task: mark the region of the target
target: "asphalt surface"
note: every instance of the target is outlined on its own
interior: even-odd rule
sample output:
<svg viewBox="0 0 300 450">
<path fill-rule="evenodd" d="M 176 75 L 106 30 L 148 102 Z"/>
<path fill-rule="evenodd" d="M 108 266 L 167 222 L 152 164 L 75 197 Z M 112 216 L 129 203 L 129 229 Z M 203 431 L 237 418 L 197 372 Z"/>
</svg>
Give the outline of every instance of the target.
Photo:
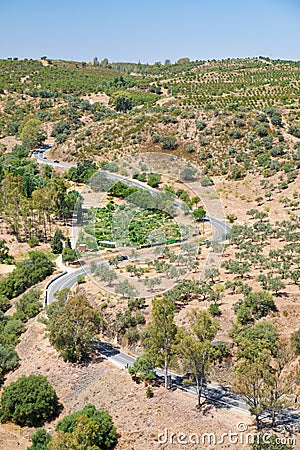
<svg viewBox="0 0 300 450">
<path fill-rule="evenodd" d="M 35 150 L 33 151 L 32 155 L 36 160 L 39 164 L 43 164 L 55 167 L 61 168 L 68 169 L 75 166 L 66 163 L 60 162 L 56 162 L 47 158 L 45 152 L 51 148 L 53 146 L 49 145 Z"/>
</svg>

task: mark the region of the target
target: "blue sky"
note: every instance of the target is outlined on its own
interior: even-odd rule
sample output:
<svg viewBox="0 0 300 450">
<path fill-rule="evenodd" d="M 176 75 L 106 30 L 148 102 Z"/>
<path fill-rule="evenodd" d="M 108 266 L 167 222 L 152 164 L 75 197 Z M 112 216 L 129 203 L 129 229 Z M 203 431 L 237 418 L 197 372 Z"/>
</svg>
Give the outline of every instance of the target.
<svg viewBox="0 0 300 450">
<path fill-rule="evenodd" d="M 146 62 L 163 61 L 167 58 L 173 61 L 186 56 L 192 59 L 215 59 L 264 55 L 275 58 L 300 60 L 300 0 L 294 0 L 155 0 L 43 0 L 0 0 L 0 58 L 15 57 L 38 58 L 45 55 L 51 58 L 91 61 L 95 55 L 101 60 L 106 57 L 111 61 L 137 61 Z"/>
</svg>

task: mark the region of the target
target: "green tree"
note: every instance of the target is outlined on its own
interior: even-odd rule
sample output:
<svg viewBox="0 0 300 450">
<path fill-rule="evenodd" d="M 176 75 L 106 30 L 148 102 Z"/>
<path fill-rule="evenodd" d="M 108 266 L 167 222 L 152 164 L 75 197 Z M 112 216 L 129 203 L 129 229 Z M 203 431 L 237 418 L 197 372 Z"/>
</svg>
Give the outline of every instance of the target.
<svg viewBox="0 0 300 450">
<path fill-rule="evenodd" d="M 197 170 L 195 167 L 190 164 L 187 164 L 182 170 L 180 173 L 180 176 L 183 181 L 188 181 L 193 180 L 196 174 Z"/>
<path fill-rule="evenodd" d="M 51 248 L 53 253 L 56 254 L 61 254 L 63 250 L 63 246 L 61 238 L 61 234 L 60 230 L 56 229 L 52 239 L 51 240 Z"/>
<path fill-rule="evenodd" d="M 116 111 L 121 112 L 127 112 L 127 111 L 132 109 L 133 105 L 132 99 L 130 95 L 126 92 L 122 92 L 118 93 L 118 92 L 112 96 L 110 101 L 115 107 Z"/>
<path fill-rule="evenodd" d="M 148 176 L 147 184 L 151 187 L 156 188 L 158 187 L 161 181 L 161 175 L 156 173 L 149 173 Z"/>
<path fill-rule="evenodd" d="M 295 382 L 297 378 L 298 365 L 290 365 L 294 360 L 294 355 L 291 348 L 290 343 L 278 339 L 277 331 L 273 324 L 266 322 L 260 322 L 252 326 L 248 326 L 241 330 L 235 339 L 238 344 L 238 362 L 235 368 L 235 386 L 237 390 L 246 400 L 249 406 L 250 413 L 254 415 L 256 422 L 257 428 L 260 429 L 262 424 L 262 418 L 266 413 L 270 415 L 271 419 L 271 425 L 274 426 L 276 422 L 276 414 L 283 406 L 287 406 L 287 399 L 290 394 L 296 393 L 298 389 Z"/>
<path fill-rule="evenodd" d="M 72 249 L 71 242 L 70 238 L 68 236 L 65 241 L 64 249 L 65 248 Z"/>
<path fill-rule="evenodd" d="M 47 328 L 51 344 L 59 351 L 65 360 L 73 362 L 82 362 L 88 360 L 91 354 L 96 351 L 98 343 L 96 337 L 100 332 L 102 324 L 102 320 L 99 314 L 90 304 L 84 295 L 76 294 L 70 294 L 65 303 L 64 298 L 59 302 L 54 302 L 47 308 L 48 322 Z"/>
<path fill-rule="evenodd" d="M 29 258 L 17 263 L 15 269 L 0 282 L 0 294 L 9 299 L 11 299 L 23 293 L 25 290 L 41 281 L 53 273 L 54 265 L 47 255 L 41 252 L 33 251 L 29 253 Z"/>
<path fill-rule="evenodd" d="M 35 119 L 30 119 L 23 125 L 20 136 L 24 147 L 31 150 L 39 146 L 44 142 L 46 138 L 46 134 L 44 132 L 42 127 L 42 123 L 39 120 Z"/>
<path fill-rule="evenodd" d="M 170 365 L 175 357 L 177 327 L 174 322 L 174 318 L 176 310 L 176 307 L 173 301 L 166 298 L 158 298 L 153 300 L 152 305 L 152 321 L 147 327 L 145 335 L 143 340 L 146 356 L 158 366 L 164 368 L 165 380 L 165 387 L 168 388 L 168 374 Z"/>
<path fill-rule="evenodd" d="M 161 145 L 164 150 L 176 150 L 177 146 L 178 146 L 177 141 L 178 140 L 174 137 L 162 137 L 160 140 Z"/>
<path fill-rule="evenodd" d="M 116 293 L 121 295 L 124 297 L 131 298 L 136 296 L 137 292 L 133 285 L 128 282 L 129 281 L 125 279 L 125 280 L 119 282 L 115 287 L 115 291 Z"/>
<path fill-rule="evenodd" d="M 62 259 L 64 263 L 70 262 L 74 262 L 78 259 L 78 255 L 76 249 L 70 249 L 67 247 L 66 246 L 63 250 L 62 255 Z"/>
<path fill-rule="evenodd" d="M 140 357 L 137 358 L 134 362 L 133 366 L 129 367 L 128 371 L 131 376 L 138 377 L 143 381 L 147 382 L 148 381 L 154 380 L 156 378 L 155 369 L 155 363 L 148 357 L 145 354 Z"/>
<path fill-rule="evenodd" d="M 204 207 L 199 207 L 194 210 L 192 214 L 195 219 L 195 220 L 200 221 L 202 221 L 204 218 L 206 214 L 206 211 L 202 208 Z"/>
<path fill-rule="evenodd" d="M 34 317 L 38 314 L 41 309 L 41 304 L 40 302 L 41 290 L 32 289 L 24 294 L 19 300 L 16 305 L 17 310 L 13 317 L 19 318 L 25 322 L 29 319 Z"/>
<path fill-rule="evenodd" d="M 34 427 L 42 425 L 47 420 L 51 420 L 57 416 L 59 411 L 59 405 L 57 396 L 53 387 L 48 383 L 47 378 L 41 375 L 30 375 L 28 376 L 22 376 L 16 381 L 5 387 L 2 394 L 0 406 L 0 418 L 2 423 L 11 421 L 21 426 L 29 426 Z"/>
<path fill-rule="evenodd" d="M 250 292 L 245 298 L 237 303 L 234 307 L 237 315 L 237 319 L 243 324 L 253 321 L 255 319 L 259 319 L 266 316 L 271 311 L 276 311 L 276 306 L 272 295 L 265 291 Z"/>
<path fill-rule="evenodd" d="M 118 278 L 116 272 L 112 269 L 111 269 L 107 266 L 103 264 L 99 264 L 96 268 L 94 272 L 97 277 L 98 275 L 101 280 L 102 281 L 108 283 L 108 285 L 111 285 L 115 279 L 116 280 Z"/>
<path fill-rule="evenodd" d="M 197 394 L 197 405 L 199 409 L 202 405 L 201 400 L 205 379 L 209 368 L 209 365 L 213 357 L 213 348 L 211 342 L 214 338 L 217 332 L 219 325 L 217 321 L 206 311 L 193 310 L 188 316 L 190 324 L 190 331 L 180 327 L 178 334 L 178 353 L 183 367 L 185 371 L 191 374 L 192 381 L 195 381 Z"/>
</svg>

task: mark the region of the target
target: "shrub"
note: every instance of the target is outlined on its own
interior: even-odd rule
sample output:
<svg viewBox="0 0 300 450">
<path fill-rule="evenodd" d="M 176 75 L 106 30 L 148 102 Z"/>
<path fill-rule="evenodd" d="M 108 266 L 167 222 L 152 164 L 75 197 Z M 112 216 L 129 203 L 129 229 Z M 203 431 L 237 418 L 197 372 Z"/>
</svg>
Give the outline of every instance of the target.
<svg viewBox="0 0 300 450">
<path fill-rule="evenodd" d="M 259 125 L 258 125 L 255 130 L 258 136 L 260 137 L 264 137 L 268 135 L 268 130 L 265 126 Z"/>
<path fill-rule="evenodd" d="M 300 138 L 300 129 L 296 126 L 290 126 L 288 132 L 295 137 Z"/>
<path fill-rule="evenodd" d="M 51 136 L 54 137 L 58 140 L 63 138 L 65 140 L 70 133 L 70 127 L 67 122 L 62 121 L 60 121 L 55 124 L 54 123 L 53 130 Z"/>
<path fill-rule="evenodd" d="M 31 437 L 32 445 L 27 449 L 30 450 L 47 450 L 49 449 L 48 444 L 49 443 L 51 439 L 51 435 L 44 430 L 43 428 L 39 428 Z"/>
<path fill-rule="evenodd" d="M 166 150 L 175 150 L 177 147 L 177 141 L 175 137 L 164 137 L 160 139 L 161 144 L 163 149 Z"/>
<path fill-rule="evenodd" d="M 20 426 L 29 426 L 34 427 L 42 425 L 46 420 L 50 420 L 56 417 L 59 411 L 59 406 L 57 396 L 53 387 L 48 383 L 47 378 L 41 375 L 31 375 L 27 376 L 22 376 L 15 382 L 4 388 L 1 399 L 0 418 L 2 423 L 11 421 Z"/>
<path fill-rule="evenodd" d="M 197 171 L 195 167 L 189 164 L 187 164 L 182 170 L 180 173 L 180 176 L 182 180 L 186 181 L 193 180 L 195 175 Z"/>
<path fill-rule="evenodd" d="M 196 122 L 196 126 L 197 130 L 201 131 L 205 129 L 207 125 L 205 122 L 206 121 L 201 120 L 197 120 Z"/>
<path fill-rule="evenodd" d="M 77 282 L 77 284 L 81 284 L 85 283 L 85 276 L 83 275 L 78 275 L 76 280 Z"/>
<path fill-rule="evenodd" d="M 35 236 L 31 236 L 28 241 L 28 243 L 31 248 L 35 247 L 39 245 L 39 239 Z"/>
<path fill-rule="evenodd" d="M 116 427 L 113 425 L 112 418 L 106 410 L 97 410 L 95 406 L 91 404 L 87 404 L 83 409 L 65 417 L 65 418 L 58 422 L 56 429 L 56 431 L 64 433 L 75 440 L 76 444 L 80 444 L 80 438 L 78 432 L 84 423 L 89 424 L 93 427 L 94 433 L 90 434 L 84 433 L 88 443 L 85 439 L 85 448 L 89 448 L 105 450 L 109 450 L 114 448 L 117 442 Z M 78 446 L 72 448 L 84 448 Z"/>
<path fill-rule="evenodd" d="M 29 292 L 25 293 L 17 303 L 17 310 L 14 316 L 19 318 L 24 321 L 26 321 L 31 318 L 35 317 L 39 312 L 41 308 L 41 305 L 39 300 L 41 295 L 41 291 L 39 290 L 31 289 Z"/>
<path fill-rule="evenodd" d="M 248 294 L 245 298 L 237 303 L 234 307 L 238 320 L 243 324 L 253 321 L 255 319 L 259 319 L 263 317 L 267 316 L 270 311 L 276 311 L 276 306 L 272 295 L 265 291 L 261 291 L 257 292 L 252 292 Z"/>
<path fill-rule="evenodd" d="M 4 377 L 9 371 L 13 370 L 18 366 L 19 362 L 19 358 L 17 352 L 15 351 L 13 346 L 6 344 L 0 344 L 0 385 L 2 382 Z"/>
<path fill-rule="evenodd" d="M 210 314 L 214 317 L 217 317 L 221 315 L 221 312 L 220 307 L 217 303 L 213 303 L 209 306 L 208 310 Z"/>
<path fill-rule="evenodd" d="M 146 390 L 146 397 L 149 398 L 153 398 L 154 394 L 152 389 L 149 385 Z"/>
</svg>

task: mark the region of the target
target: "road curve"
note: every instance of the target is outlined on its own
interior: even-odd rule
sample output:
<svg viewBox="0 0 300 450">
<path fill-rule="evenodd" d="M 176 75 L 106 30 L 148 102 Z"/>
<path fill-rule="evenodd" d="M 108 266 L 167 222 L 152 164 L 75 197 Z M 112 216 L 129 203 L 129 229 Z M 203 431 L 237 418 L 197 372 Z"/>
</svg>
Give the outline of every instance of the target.
<svg viewBox="0 0 300 450">
<path fill-rule="evenodd" d="M 247 403 L 238 395 L 233 392 L 228 388 L 214 383 L 207 383 L 204 392 L 205 397 L 220 407 L 229 408 L 233 408 L 244 414 L 249 413 L 249 409 Z M 84 266 L 77 269 L 68 269 L 52 278 L 47 284 L 45 288 L 45 305 L 52 303 L 55 299 L 55 292 L 65 288 L 71 289 L 76 284 L 78 275 L 87 275 L 90 270 L 88 266 Z M 121 351 L 117 348 L 108 343 L 102 342 L 98 350 L 102 357 L 121 369 L 126 370 L 133 365 L 136 358 Z M 211 242 L 221 243 L 225 241 L 227 236 L 231 230 L 230 226 L 226 224 L 225 220 L 222 220 L 207 216 L 206 218 L 215 230 L 215 234 L 211 240 Z M 68 169 L 75 166 L 66 163 L 49 160 L 44 153 L 52 146 L 48 146 L 34 151 L 32 155 L 38 163 L 60 168 Z M 299 426 L 300 416 L 299 411 L 292 409 L 288 409 L 283 411 L 279 414 L 280 420 L 290 426 Z M 172 385 L 192 394 L 196 394 L 196 390 L 194 386 L 185 384 L 181 375 L 170 372 Z M 130 180 L 131 184 L 150 191 L 156 190 L 136 180 Z M 124 181 L 128 181 L 128 179 L 119 174 L 109 173 L 109 177 Z M 165 373 L 160 369 L 156 369 L 156 373 L 158 377 L 163 377 Z M 176 206 L 180 207 L 179 202 Z"/>
<path fill-rule="evenodd" d="M 66 273 L 63 273 L 61 276 L 52 278 L 46 287 L 44 296 L 45 304 L 51 304 L 55 299 L 54 293 L 62 289 L 67 288 L 71 289 L 76 284 L 78 275 L 86 275 L 89 271 L 88 267 L 82 267 L 75 270 L 73 269 L 70 270 L 66 268 Z M 224 242 L 231 229 L 229 225 L 226 224 L 225 220 L 218 219 L 207 215 L 205 219 L 210 222 L 215 231 L 213 238 L 212 236 L 211 242 L 220 243 Z M 68 169 L 76 166 L 55 160 L 51 160 L 46 157 L 46 152 L 52 145 L 48 145 L 33 151 L 32 155 L 39 164 L 46 164 L 53 167 Z M 105 172 L 109 178 L 129 183 L 134 186 L 147 190 L 153 194 L 157 194 L 157 190 L 135 179 L 130 179 L 117 173 Z M 180 208 L 181 203 L 179 200 L 175 200 L 174 205 Z"/>
</svg>

